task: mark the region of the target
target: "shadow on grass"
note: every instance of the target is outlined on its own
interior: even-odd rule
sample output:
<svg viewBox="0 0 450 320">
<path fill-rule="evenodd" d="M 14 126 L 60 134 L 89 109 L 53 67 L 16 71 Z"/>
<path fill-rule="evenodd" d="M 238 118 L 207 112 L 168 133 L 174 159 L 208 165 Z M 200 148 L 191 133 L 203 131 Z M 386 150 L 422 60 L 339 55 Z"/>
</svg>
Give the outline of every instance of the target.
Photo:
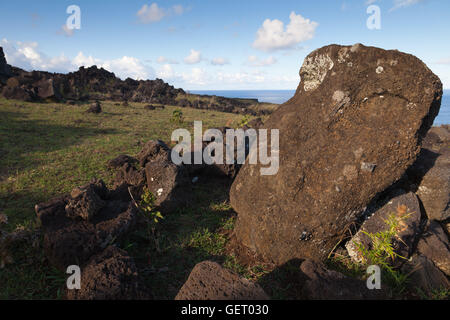
<svg viewBox="0 0 450 320">
<path fill-rule="evenodd" d="M 149 289 L 155 299 L 172 300 L 186 281 L 194 266 L 198 263 L 206 260 L 210 260 L 222 263 L 226 260 L 225 251 L 226 235 L 224 234 L 227 222 L 235 216 L 234 211 L 227 205 L 229 190 L 231 184 L 228 179 L 222 179 L 212 178 L 211 181 L 196 184 L 194 188 L 194 201 L 193 205 L 183 208 L 166 216 L 157 227 L 158 233 L 158 250 L 155 244 L 145 232 L 145 228 L 141 228 L 132 234 L 125 242 L 121 243 L 121 247 L 129 252 L 134 258 L 143 281 Z"/>
<path fill-rule="evenodd" d="M 112 134 L 116 134 L 118 130 L 112 129 L 104 129 L 84 127 L 57 125 L 38 120 L 27 120 L 25 114 L 20 113 L 0 111 L 0 175 L 4 175 L 14 170 L 18 170 L 36 165 L 39 161 L 30 157 L 30 153 L 37 152 L 44 154 L 54 151 L 63 149 L 79 143 L 81 139 L 99 135 Z"/>
</svg>

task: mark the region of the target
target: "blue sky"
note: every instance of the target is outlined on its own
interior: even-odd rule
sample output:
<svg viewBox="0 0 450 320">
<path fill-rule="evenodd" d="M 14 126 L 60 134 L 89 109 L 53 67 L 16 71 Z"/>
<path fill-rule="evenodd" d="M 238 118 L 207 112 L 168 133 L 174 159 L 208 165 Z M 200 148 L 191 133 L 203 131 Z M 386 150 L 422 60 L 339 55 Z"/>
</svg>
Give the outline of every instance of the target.
<svg viewBox="0 0 450 320">
<path fill-rule="evenodd" d="M 96 64 L 114 72 L 122 78 L 130 77 L 145 79 L 161 78 L 175 86 L 190 90 L 261 89 L 295 89 L 299 81 L 298 72 L 305 56 L 313 50 L 331 43 L 346 44 L 360 43 L 412 53 L 424 61 L 442 80 L 445 88 L 450 89 L 450 0 L 320 0 L 314 1 L 290 0 L 267 1 L 263 0 L 229 0 L 151 1 L 133 0 L 123 1 L 47 0 L 33 1 L 0 1 L 0 46 L 4 47 L 9 63 L 27 69 L 37 69 L 58 72 L 76 71 L 79 66 Z M 69 30 L 64 27 L 69 16 L 66 12 L 67 7 L 74 4 L 81 8 L 81 30 Z M 380 7 L 381 30 L 370 30 L 365 23 L 370 15 L 366 10 L 371 4 Z"/>
</svg>

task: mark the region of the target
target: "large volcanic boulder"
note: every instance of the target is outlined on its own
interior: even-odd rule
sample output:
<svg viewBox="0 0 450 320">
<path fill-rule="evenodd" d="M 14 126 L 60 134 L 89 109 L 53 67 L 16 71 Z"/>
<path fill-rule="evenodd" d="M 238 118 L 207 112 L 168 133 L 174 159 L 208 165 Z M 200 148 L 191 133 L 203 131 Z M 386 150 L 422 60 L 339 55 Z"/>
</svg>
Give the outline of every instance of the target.
<svg viewBox="0 0 450 320">
<path fill-rule="evenodd" d="M 300 71 L 301 81 L 294 97 L 276 110 L 264 124 L 263 128 L 280 130 L 279 171 L 273 176 L 260 175 L 261 165 L 252 166 L 247 163 L 243 166 L 233 184 L 230 194 L 231 204 L 238 214 L 235 232 L 238 242 L 250 249 L 261 258 L 280 264 L 294 258 L 325 259 L 342 235 L 375 196 L 398 180 L 415 160 L 420 150 L 420 143 L 439 111 L 442 94 L 442 85 L 438 77 L 431 72 L 423 62 L 411 55 L 392 50 L 388 51 L 358 44 L 353 46 L 330 45 L 314 51 L 306 58 Z"/>
</svg>

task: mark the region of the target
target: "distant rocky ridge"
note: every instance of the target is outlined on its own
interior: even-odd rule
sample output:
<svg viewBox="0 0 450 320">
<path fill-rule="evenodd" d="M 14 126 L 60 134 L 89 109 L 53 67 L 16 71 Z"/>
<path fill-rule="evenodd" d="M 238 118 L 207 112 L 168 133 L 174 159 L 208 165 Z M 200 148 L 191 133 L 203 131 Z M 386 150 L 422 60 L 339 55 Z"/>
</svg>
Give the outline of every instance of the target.
<svg viewBox="0 0 450 320">
<path fill-rule="evenodd" d="M 81 66 L 78 71 L 66 74 L 35 71 L 30 72 L 8 65 L 3 50 L 0 46 L 0 94 L 6 98 L 34 102 L 43 102 L 54 101 L 59 102 L 99 100 L 123 101 L 162 104 L 221 111 L 225 112 L 258 115 L 270 113 L 270 110 L 262 110 L 251 108 L 260 104 L 256 99 L 236 99 L 212 96 L 204 96 L 187 94 L 183 89 L 177 89 L 160 79 L 152 80 L 134 80 L 130 78 L 123 80 L 117 78 L 115 74 L 97 66 L 86 68 Z"/>
</svg>

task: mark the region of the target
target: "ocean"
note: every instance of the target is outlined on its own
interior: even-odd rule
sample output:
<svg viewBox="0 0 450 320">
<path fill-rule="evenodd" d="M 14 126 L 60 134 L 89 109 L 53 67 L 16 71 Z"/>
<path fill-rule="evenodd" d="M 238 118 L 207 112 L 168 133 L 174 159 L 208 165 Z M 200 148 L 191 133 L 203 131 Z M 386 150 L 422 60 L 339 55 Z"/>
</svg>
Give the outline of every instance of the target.
<svg viewBox="0 0 450 320">
<path fill-rule="evenodd" d="M 281 104 L 285 102 L 291 98 L 294 94 L 296 90 L 213 90 L 197 91 L 193 90 L 188 92 L 195 94 L 212 95 L 227 97 L 230 98 L 246 98 L 257 99 L 261 102 L 264 102 Z M 444 93 L 440 111 L 434 122 L 434 125 L 450 124 L 450 90 L 444 90 Z"/>
</svg>

